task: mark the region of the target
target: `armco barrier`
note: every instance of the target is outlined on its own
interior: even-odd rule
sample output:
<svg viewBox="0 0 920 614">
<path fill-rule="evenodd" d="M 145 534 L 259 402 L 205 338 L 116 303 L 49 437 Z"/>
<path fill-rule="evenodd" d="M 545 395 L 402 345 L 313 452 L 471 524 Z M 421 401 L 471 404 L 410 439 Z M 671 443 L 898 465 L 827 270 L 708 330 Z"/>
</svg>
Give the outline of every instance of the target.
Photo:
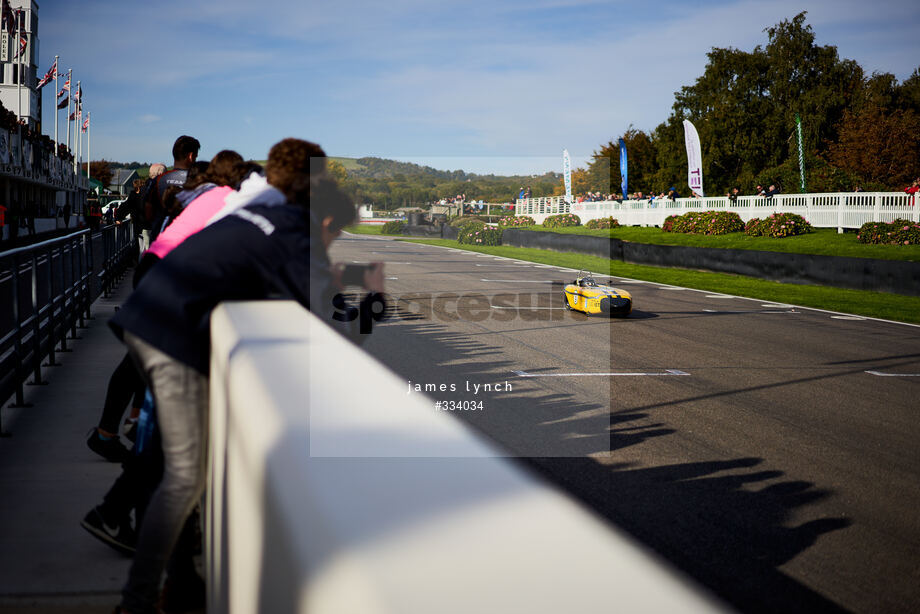
<svg viewBox="0 0 920 614">
<path fill-rule="evenodd" d="M 645 551 L 562 494 L 501 455 L 452 416 L 434 410 L 431 403 L 406 393 L 406 384 L 293 302 L 224 303 L 212 315 L 210 471 L 206 520 L 209 613 L 279 612 L 320 614 L 346 612 L 412 614 L 490 612 L 709 612 L 723 609 Z"/>
<path fill-rule="evenodd" d="M 743 275 L 790 283 L 811 283 L 838 287 L 887 292 L 909 295 L 920 295 L 920 263 L 914 262 L 827 256 L 748 250 L 702 248 L 634 243 L 609 238 L 515 229 L 506 229 L 501 237 L 503 245 L 538 248 L 563 252 L 572 252 L 620 260 L 631 263 L 699 269 Z"/>
</svg>

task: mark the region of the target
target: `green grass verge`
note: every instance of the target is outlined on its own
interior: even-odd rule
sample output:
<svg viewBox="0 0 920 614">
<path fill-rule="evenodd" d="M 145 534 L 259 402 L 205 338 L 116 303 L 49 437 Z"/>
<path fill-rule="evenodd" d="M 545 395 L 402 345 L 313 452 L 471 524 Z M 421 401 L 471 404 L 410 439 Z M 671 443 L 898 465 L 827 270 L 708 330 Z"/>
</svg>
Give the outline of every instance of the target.
<svg viewBox="0 0 920 614">
<path fill-rule="evenodd" d="M 543 264 L 588 270 L 618 276 L 771 301 L 903 322 L 920 323 L 920 297 L 810 285 L 787 284 L 730 274 L 701 272 L 692 270 L 632 264 L 593 256 L 505 246 L 487 247 L 460 245 L 454 240 L 404 238 L 400 240 L 454 248 L 523 260 Z"/>
<path fill-rule="evenodd" d="M 821 255 L 912 261 L 920 262 L 920 245 L 899 246 L 895 245 L 870 245 L 858 243 L 854 232 L 838 234 L 835 229 L 820 228 L 809 234 L 783 238 L 753 237 L 740 233 L 713 236 L 663 232 L 658 228 L 630 227 L 590 230 L 582 226 L 551 229 L 540 226 L 523 227 L 523 229 L 544 232 L 552 232 L 616 238 L 621 240 L 649 244 L 717 248 L 727 248 Z"/>
<path fill-rule="evenodd" d="M 357 225 L 348 226 L 344 230 L 352 234 L 375 235 L 381 235 L 382 225 L 355 224 Z"/>
</svg>

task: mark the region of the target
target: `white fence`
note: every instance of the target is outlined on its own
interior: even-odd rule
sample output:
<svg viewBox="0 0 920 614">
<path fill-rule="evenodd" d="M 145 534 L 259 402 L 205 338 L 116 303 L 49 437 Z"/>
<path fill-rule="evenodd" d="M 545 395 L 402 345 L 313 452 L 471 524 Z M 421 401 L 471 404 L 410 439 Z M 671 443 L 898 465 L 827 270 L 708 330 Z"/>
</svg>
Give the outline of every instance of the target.
<svg viewBox="0 0 920 614">
<path fill-rule="evenodd" d="M 516 201 L 516 215 L 528 215 L 540 223 L 548 216 L 563 213 L 572 213 L 579 216 L 583 223 L 592 219 L 614 216 L 622 225 L 641 226 L 661 226 L 669 215 L 679 215 L 692 211 L 731 211 L 737 213 L 745 223 L 752 218 L 763 218 L 775 213 L 793 213 L 801 215 L 815 227 L 837 228 L 840 233 L 845 228 L 857 228 L 870 221 L 887 222 L 902 218 L 920 223 L 920 209 L 913 195 L 902 193 L 862 193 L 781 194 L 768 198 L 757 196 L 739 196 L 734 203 L 727 197 L 690 198 L 643 200 L 566 203 L 563 197 L 552 197 L 523 199 Z"/>
<path fill-rule="evenodd" d="M 212 316 L 210 471 L 206 511 L 208 610 L 213 613 L 283 612 L 320 614 L 346 612 L 409 614 L 491 612 L 709 612 L 725 610 L 656 558 L 566 496 L 506 458 L 452 416 L 434 410 L 432 402 L 405 392 L 408 385 L 295 303 L 277 301 L 221 305 Z"/>
</svg>

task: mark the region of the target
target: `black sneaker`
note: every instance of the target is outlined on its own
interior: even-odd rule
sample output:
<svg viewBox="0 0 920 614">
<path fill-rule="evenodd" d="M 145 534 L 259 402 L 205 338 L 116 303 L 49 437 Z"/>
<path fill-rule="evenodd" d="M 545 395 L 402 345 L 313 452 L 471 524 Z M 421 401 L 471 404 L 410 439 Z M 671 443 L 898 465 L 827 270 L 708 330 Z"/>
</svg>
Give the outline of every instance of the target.
<svg viewBox="0 0 920 614">
<path fill-rule="evenodd" d="M 84 518 L 81 522 L 81 526 L 94 536 L 122 554 L 132 556 L 136 549 L 136 535 L 127 517 L 120 522 L 111 523 L 103 516 L 102 506 L 95 506 Z"/>
<path fill-rule="evenodd" d="M 124 446 L 117 437 L 112 437 L 108 439 L 103 439 L 99 434 L 97 430 L 93 429 L 87 440 L 87 444 L 90 449 L 110 462 L 123 462 L 127 460 L 130 455 L 130 450 Z"/>
</svg>

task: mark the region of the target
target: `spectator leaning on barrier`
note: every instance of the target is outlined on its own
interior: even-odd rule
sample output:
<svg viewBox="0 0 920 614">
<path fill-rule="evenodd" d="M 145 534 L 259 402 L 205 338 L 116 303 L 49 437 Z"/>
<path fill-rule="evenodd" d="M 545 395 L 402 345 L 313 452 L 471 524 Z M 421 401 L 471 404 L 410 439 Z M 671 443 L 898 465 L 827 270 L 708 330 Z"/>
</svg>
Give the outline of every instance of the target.
<svg viewBox="0 0 920 614">
<path fill-rule="evenodd" d="M 125 342 L 150 384 L 155 398 L 165 463 L 164 478 L 152 497 L 137 541 L 137 550 L 120 606 L 126 612 L 145 612 L 153 609 L 164 564 L 192 507 L 204 489 L 207 434 L 208 376 L 210 344 L 210 313 L 217 304 L 226 300 L 258 300 L 272 295 L 297 300 L 332 325 L 349 326 L 353 323 L 334 322 L 332 300 L 341 271 L 330 266 L 326 252 L 329 244 L 355 216 L 354 205 L 326 174 L 324 152 L 315 144 L 296 139 L 284 139 L 271 149 L 266 169 L 267 181 L 287 198 L 285 205 L 262 205 L 258 201 L 237 210 L 183 242 L 149 272 L 121 310 L 112 318 L 110 325 Z M 383 271 L 378 262 L 364 274 L 364 287 L 373 292 L 383 292 Z"/>
<path fill-rule="evenodd" d="M 182 135 L 175 141 L 172 151 L 174 168 L 159 175 L 153 182 L 147 195 L 146 208 L 146 218 L 150 225 L 150 241 L 154 240 L 161 230 L 166 214 L 163 198 L 168 186 L 183 186 L 187 178 L 188 169 L 196 162 L 201 143 L 192 136 Z"/>
<path fill-rule="evenodd" d="M 916 178 L 911 185 L 905 188 L 905 192 L 911 196 L 910 204 L 912 207 L 915 203 L 917 197 L 917 193 L 920 192 L 920 178 Z"/>
<path fill-rule="evenodd" d="M 738 187 L 735 187 L 726 195 L 732 205 L 736 204 L 738 196 L 740 191 Z"/>
</svg>

